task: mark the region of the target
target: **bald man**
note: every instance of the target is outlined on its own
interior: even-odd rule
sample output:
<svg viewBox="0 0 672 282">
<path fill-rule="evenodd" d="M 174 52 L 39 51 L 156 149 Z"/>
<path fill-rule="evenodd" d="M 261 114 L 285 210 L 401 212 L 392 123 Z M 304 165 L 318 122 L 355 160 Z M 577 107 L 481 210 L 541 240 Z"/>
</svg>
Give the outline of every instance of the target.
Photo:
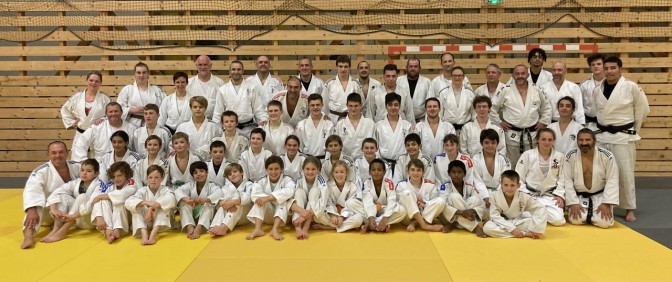
<svg viewBox="0 0 672 282">
<path fill-rule="evenodd" d="M 216 103 L 217 91 L 220 87 L 224 85 L 224 81 L 220 78 L 212 74 L 211 70 L 212 68 L 212 63 L 210 59 L 207 55 L 201 55 L 196 59 L 195 64 L 198 71 L 197 76 L 191 77 L 188 82 L 187 87 L 187 92 L 193 96 L 204 96 L 208 101 L 208 107 L 206 110 L 206 118 L 211 120 L 213 115 L 214 109 Z"/>
<path fill-rule="evenodd" d="M 560 98 L 568 96 L 574 99 L 576 103 L 575 110 L 573 117 L 574 121 L 585 126 L 585 119 L 583 101 L 580 88 L 577 84 L 565 79 L 567 72 L 566 63 L 558 61 L 553 64 L 551 73 L 553 77 L 552 81 L 546 83 L 541 86 L 547 96 L 552 109 L 552 122 L 555 122 L 559 120 L 558 105 Z"/>
<path fill-rule="evenodd" d="M 277 92 L 284 90 L 284 86 L 281 80 L 275 77 L 270 74 L 271 64 L 270 60 L 267 56 L 263 56 L 263 55 L 258 57 L 255 63 L 257 70 L 256 74 L 247 78 L 246 77 L 246 81 L 252 85 L 254 85 L 256 89 L 263 107 L 265 109 L 268 103 Z"/>
</svg>

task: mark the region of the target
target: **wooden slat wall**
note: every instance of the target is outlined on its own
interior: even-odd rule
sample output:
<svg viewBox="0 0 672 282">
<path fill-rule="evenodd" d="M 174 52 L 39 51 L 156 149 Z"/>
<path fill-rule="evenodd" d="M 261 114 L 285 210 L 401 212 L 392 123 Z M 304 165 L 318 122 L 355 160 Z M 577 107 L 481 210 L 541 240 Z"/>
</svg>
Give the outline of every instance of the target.
<svg viewBox="0 0 672 282">
<path fill-rule="evenodd" d="M 652 111 L 641 133 L 643 140 L 638 142 L 637 175 L 672 175 L 672 95 L 670 67 L 672 63 L 672 2 L 663 0 L 596 0 L 550 1 L 506 0 L 504 6 L 482 6 L 483 1 L 435 1 L 411 0 L 403 2 L 290 0 L 286 1 L 88 1 L 0 2 L 0 40 L 0 45 L 0 176 L 24 176 L 46 158 L 45 147 L 52 139 L 63 139 L 69 143 L 75 132 L 64 129 L 58 111 L 65 99 L 85 85 L 84 74 L 92 69 L 104 71 L 103 91 L 114 97 L 123 86 L 132 82 L 131 67 L 140 60 L 147 62 L 152 70 L 151 83 L 161 85 L 168 94 L 172 92 L 171 74 L 179 70 L 195 75 L 194 59 L 201 54 L 214 55 L 213 69 L 226 80 L 229 60 L 242 59 L 250 75 L 254 70 L 253 59 L 260 54 L 273 58 L 273 73 L 283 78 L 296 73 L 298 59 L 305 56 L 313 59 L 317 76 L 327 79 L 333 75 L 334 61 L 328 60 L 331 55 L 350 54 L 355 62 L 364 59 L 371 63 L 376 78 L 380 78 L 382 66 L 391 61 L 403 68 L 406 59 L 415 56 L 422 59 L 423 75 L 434 77 L 440 68 L 437 52 L 389 54 L 389 48 L 401 45 L 481 44 L 476 41 L 449 36 L 457 30 L 483 42 L 515 44 L 596 44 L 600 52 L 621 55 L 627 70 L 626 77 L 639 83 L 647 94 Z M 507 72 L 518 63 L 525 63 L 526 51 L 478 52 L 455 52 L 458 65 L 465 67 L 470 80 L 477 86 L 485 82 L 483 67 L 492 62 L 499 64 Z M 549 51 L 548 68 L 557 59 L 566 62 L 570 70 L 567 79 L 578 83 L 590 76 L 585 61 L 591 50 L 575 51 Z M 512 34 L 525 34 L 524 38 L 510 39 Z M 203 41 L 218 45 L 205 47 Z"/>
</svg>

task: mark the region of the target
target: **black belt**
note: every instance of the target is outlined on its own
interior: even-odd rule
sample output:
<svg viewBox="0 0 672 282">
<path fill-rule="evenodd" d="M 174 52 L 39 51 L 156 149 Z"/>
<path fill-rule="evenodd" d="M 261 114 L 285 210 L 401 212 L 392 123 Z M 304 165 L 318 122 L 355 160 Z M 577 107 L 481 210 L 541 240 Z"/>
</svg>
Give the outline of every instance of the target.
<svg viewBox="0 0 672 282">
<path fill-rule="evenodd" d="M 591 116 L 585 115 L 585 119 L 586 123 L 591 122 L 597 123 L 598 122 L 597 117 L 593 117 Z"/>
<path fill-rule="evenodd" d="M 165 128 L 168 129 L 172 136 L 173 135 L 174 135 L 176 131 L 176 129 L 174 129 L 166 125 L 165 124 Z"/>
<path fill-rule="evenodd" d="M 586 192 L 577 192 L 576 194 L 579 196 L 588 198 L 588 209 L 587 214 L 586 221 L 588 224 L 592 224 L 593 208 L 593 202 L 591 196 L 603 193 L 604 189 L 594 193 Z"/>
<path fill-rule="evenodd" d="M 597 125 L 599 132 L 607 132 L 613 134 L 619 133 L 620 132 L 632 135 L 636 135 L 636 130 L 630 129 L 634 126 L 634 122 L 629 123 L 624 125 L 617 126 L 607 125 L 603 125 L 598 122 Z"/>
<path fill-rule="evenodd" d="M 339 112 L 331 110 L 329 112 L 334 115 L 336 115 L 341 118 L 345 118 L 346 117 L 348 113 L 347 111 L 345 112 Z"/>
<path fill-rule="evenodd" d="M 521 132 L 520 137 L 519 143 L 520 145 L 520 150 L 519 150 L 521 154 L 525 151 L 524 146 L 524 134 L 527 134 L 530 147 L 530 149 L 533 148 L 533 144 L 532 140 L 531 131 L 536 131 L 536 125 L 531 126 L 526 128 L 522 128 L 514 126 L 515 125 L 510 125 L 510 129 L 512 130 Z"/>
<path fill-rule="evenodd" d="M 558 122 L 559 120 L 560 119 L 555 119 L 554 121 L 552 118 L 552 123 Z"/>
<path fill-rule="evenodd" d="M 398 160 L 386 159 L 388 158 L 383 158 L 383 160 L 384 160 L 390 164 L 391 170 L 393 172 L 394 172 L 397 161 Z"/>
<path fill-rule="evenodd" d="M 452 124 L 456 131 L 457 130 L 461 130 L 465 124 Z"/>
<path fill-rule="evenodd" d="M 535 194 L 542 195 L 541 191 L 538 190 L 530 187 L 526 182 L 526 189 L 534 193 Z M 558 187 L 554 187 L 544 192 L 543 194 L 547 193 L 551 193 Z"/>
<path fill-rule="evenodd" d="M 318 156 L 313 156 L 320 160 L 324 160 L 325 159 L 325 155 L 322 155 Z"/>
<path fill-rule="evenodd" d="M 78 127 L 74 128 L 76 129 L 76 131 L 83 134 L 83 133 L 86 131 Z"/>
<path fill-rule="evenodd" d="M 251 126 L 256 126 L 256 125 L 252 119 L 246 122 L 240 123 L 236 126 L 239 129 L 243 129 L 248 126 L 253 125 Z"/>
<path fill-rule="evenodd" d="M 144 121 L 144 115 L 136 114 L 130 114 L 130 117 L 138 119 L 143 119 Z"/>
</svg>

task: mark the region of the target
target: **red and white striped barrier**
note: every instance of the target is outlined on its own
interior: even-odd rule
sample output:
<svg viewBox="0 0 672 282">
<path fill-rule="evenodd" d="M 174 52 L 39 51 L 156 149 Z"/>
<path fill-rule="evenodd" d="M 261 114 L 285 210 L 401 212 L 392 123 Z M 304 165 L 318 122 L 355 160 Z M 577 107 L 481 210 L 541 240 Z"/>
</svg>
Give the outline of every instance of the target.
<svg viewBox="0 0 672 282">
<path fill-rule="evenodd" d="M 597 52 L 598 48 L 598 44 L 504 44 L 492 46 L 485 44 L 479 44 L 475 45 L 418 45 L 396 46 L 388 46 L 388 55 L 408 53 L 431 52 L 472 52 L 476 51 L 485 52 L 516 51 L 529 51 L 535 48 L 540 48 L 549 51 L 588 51 Z"/>
</svg>

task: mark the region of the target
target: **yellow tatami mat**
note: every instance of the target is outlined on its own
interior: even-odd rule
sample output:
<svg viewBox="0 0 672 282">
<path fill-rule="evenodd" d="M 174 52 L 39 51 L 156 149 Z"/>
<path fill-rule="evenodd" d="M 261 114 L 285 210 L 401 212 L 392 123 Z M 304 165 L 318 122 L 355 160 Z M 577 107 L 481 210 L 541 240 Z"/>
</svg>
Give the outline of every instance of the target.
<svg viewBox="0 0 672 282">
<path fill-rule="evenodd" d="M 249 242 L 243 238 L 251 230 L 250 226 L 239 228 L 226 237 L 213 239 L 206 235 L 197 240 L 188 240 L 185 235 L 175 231 L 162 234 L 157 245 L 142 247 L 138 239 L 125 237 L 115 244 L 107 244 L 100 232 L 73 230 L 68 238 L 60 242 L 49 244 L 38 242 L 32 250 L 21 250 L 21 190 L 0 190 L 0 247 L 3 251 L 0 261 L 0 281 L 672 281 L 672 251 L 628 228 L 619 224 L 608 230 L 585 226 L 549 227 L 546 235 L 539 240 L 523 239 L 481 239 L 461 229 L 447 234 L 418 231 L 410 234 L 401 227 L 394 227 L 390 234 L 361 234 L 354 232 L 339 234 L 328 231 L 313 231 L 309 240 L 300 241 L 293 238 L 293 228 L 284 228 L 285 241 L 277 242 L 268 235 Z M 46 229 L 42 229 L 38 238 L 46 234 Z"/>
</svg>

